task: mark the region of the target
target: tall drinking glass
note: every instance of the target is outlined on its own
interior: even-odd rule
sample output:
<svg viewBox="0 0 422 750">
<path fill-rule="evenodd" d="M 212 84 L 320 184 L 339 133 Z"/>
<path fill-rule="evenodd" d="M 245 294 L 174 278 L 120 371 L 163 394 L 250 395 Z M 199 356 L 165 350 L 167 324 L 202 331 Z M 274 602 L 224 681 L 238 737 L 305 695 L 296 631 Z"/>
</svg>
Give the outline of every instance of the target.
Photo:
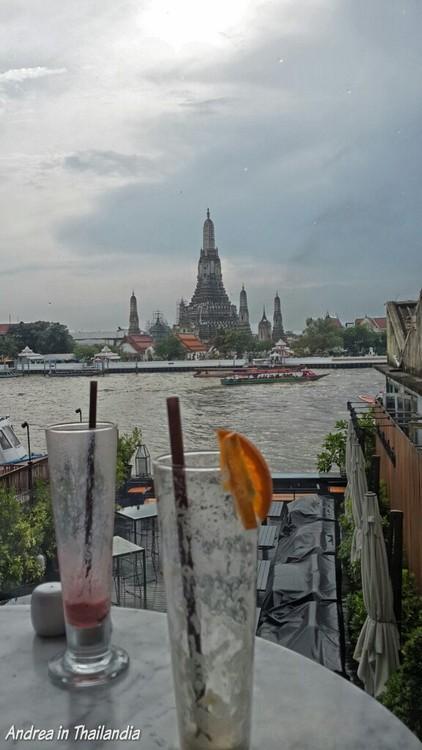
<svg viewBox="0 0 422 750">
<path fill-rule="evenodd" d="M 186 487 L 187 508 L 176 507 L 173 470 L 171 456 L 160 457 L 154 464 L 154 478 L 163 548 L 163 568 L 166 590 L 173 675 L 181 750 L 249 750 L 256 609 L 256 574 L 257 540 L 256 530 L 245 530 L 236 514 L 232 497 L 223 489 L 218 452 L 198 452 L 185 454 L 184 483 Z"/>
<path fill-rule="evenodd" d="M 98 423 L 96 428 L 90 429 L 86 423 L 54 425 L 46 430 L 50 478 L 60 573 L 63 596 L 67 643 L 66 651 L 49 662 L 49 675 L 54 682 L 66 687 L 83 687 L 108 683 L 128 667 L 129 658 L 125 651 L 110 645 L 111 629 L 110 613 L 112 577 L 112 545 L 114 518 L 116 454 L 117 450 L 117 428 L 112 423 Z"/>
</svg>

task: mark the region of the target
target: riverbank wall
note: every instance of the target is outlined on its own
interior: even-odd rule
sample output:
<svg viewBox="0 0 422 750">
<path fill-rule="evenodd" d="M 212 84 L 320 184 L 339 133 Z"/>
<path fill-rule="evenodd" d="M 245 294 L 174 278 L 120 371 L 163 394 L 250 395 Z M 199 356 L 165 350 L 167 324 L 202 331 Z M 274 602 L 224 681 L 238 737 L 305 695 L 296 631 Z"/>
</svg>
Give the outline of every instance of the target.
<svg viewBox="0 0 422 750">
<path fill-rule="evenodd" d="M 138 362 L 108 362 L 100 363 L 96 366 L 85 366 L 77 362 L 66 363 L 62 362 L 53 363 L 33 362 L 20 364 L 13 372 L 17 377 L 31 375 L 43 375 L 47 377 L 60 377 L 83 376 L 91 377 L 104 376 L 110 374 L 137 374 L 211 371 L 242 369 L 247 363 L 244 359 L 231 359 L 229 360 L 194 360 Z M 282 363 L 287 366 L 302 366 L 314 369 L 356 369 L 376 367 L 387 363 L 386 357 L 367 357 L 320 357 L 288 358 Z M 11 371 L 1 370 L 0 377 L 9 375 Z"/>
</svg>

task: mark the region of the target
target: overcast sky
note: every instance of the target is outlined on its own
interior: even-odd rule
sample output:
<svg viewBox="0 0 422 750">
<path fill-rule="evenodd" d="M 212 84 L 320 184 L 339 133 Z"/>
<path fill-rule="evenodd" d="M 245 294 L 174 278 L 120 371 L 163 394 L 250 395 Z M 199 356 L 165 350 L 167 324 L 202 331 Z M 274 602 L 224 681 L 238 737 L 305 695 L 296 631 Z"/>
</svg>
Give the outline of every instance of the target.
<svg viewBox="0 0 422 750">
<path fill-rule="evenodd" d="M 0 0 L 0 320 L 58 319 L 73 329 L 108 329 L 127 325 L 131 287 L 137 294 L 142 326 L 158 308 L 174 323 L 177 299 L 193 296 L 206 207 L 211 207 L 227 292 L 237 306 L 242 282 L 247 289 L 252 323 L 257 323 L 264 303 L 271 314 L 274 291 L 279 290 L 286 327 L 300 331 L 306 317 L 336 312 L 344 322 L 364 314 L 382 314 L 387 299 L 415 298 L 422 283 L 422 4 L 417 0 L 154 0 Z"/>
</svg>

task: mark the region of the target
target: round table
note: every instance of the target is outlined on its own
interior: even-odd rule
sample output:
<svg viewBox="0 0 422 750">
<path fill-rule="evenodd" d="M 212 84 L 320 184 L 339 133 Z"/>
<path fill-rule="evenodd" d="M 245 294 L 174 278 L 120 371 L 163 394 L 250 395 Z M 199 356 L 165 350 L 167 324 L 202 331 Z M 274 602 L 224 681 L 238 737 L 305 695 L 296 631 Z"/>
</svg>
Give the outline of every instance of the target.
<svg viewBox="0 0 422 750">
<path fill-rule="evenodd" d="M 40 639 L 32 631 L 29 607 L 23 604 L 0 607 L 0 747 L 36 748 L 48 750 L 73 746 L 86 749 L 143 747 L 147 750 L 176 750 L 178 743 L 166 619 L 165 615 L 147 611 L 113 608 L 112 615 L 114 626 L 113 641 L 127 649 L 131 660 L 129 672 L 112 686 L 76 692 L 65 691 L 51 684 L 47 675 L 47 660 L 64 646 L 64 639 Z M 347 681 L 313 662 L 282 647 L 257 638 L 256 647 L 252 750 L 411 750 L 421 750 L 422 745 L 410 731 L 376 701 Z M 138 744 L 129 740 L 101 741 L 101 727 L 124 730 L 128 725 L 143 732 Z M 14 745 L 9 731 L 29 728 L 54 730 L 54 740 L 18 740 Z M 98 739 L 74 739 L 77 726 L 98 730 Z M 60 739 L 60 728 L 69 729 L 69 739 Z"/>
</svg>

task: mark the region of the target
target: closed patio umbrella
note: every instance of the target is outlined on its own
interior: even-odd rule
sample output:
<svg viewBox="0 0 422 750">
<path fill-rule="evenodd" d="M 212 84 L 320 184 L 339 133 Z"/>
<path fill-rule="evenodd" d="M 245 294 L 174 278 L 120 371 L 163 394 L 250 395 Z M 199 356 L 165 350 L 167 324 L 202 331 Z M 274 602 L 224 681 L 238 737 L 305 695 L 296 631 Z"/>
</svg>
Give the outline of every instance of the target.
<svg viewBox="0 0 422 750">
<path fill-rule="evenodd" d="M 352 420 L 349 420 L 348 431 L 346 443 L 346 470 L 348 481 L 345 493 L 345 499 L 350 501 L 354 527 L 351 549 L 351 562 L 355 562 L 360 559 L 362 542 L 361 541 L 362 507 L 364 496 L 368 489 L 365 468 L 365 460 L 364 455 L 359 443 Z"/>
<path fill-rule="evenodd" d="M 362 537 L 361 570 L 363 595 L 367 616 L 359 637 L 353 657 L 359 662 L 358 676 L 362 681 L 368 693 L 377 697 L 382 693 L 389 677 L 399 666 L 399 651 L 400 647 L 399 634 L 394 614 L 392 589 L 389 574 L 387 556 L 377 498 L 373 492 L 366 492 L 362 509 Z"/>
<path fill-rule="evenodd" d="M 351 552 L 351 562 L 355 562 L 361 559 L 362 539 L 362 509 L 365 502 L 365 493 L 367 493 L 368 489 L 365 467 L 365 460 L 364 455 L 357 438 L 354 445 L 352 476 L 353 476 L 351 502 L 352 500 L 352 512 L 355 526 L 352 539 Z"/>
</svg>

